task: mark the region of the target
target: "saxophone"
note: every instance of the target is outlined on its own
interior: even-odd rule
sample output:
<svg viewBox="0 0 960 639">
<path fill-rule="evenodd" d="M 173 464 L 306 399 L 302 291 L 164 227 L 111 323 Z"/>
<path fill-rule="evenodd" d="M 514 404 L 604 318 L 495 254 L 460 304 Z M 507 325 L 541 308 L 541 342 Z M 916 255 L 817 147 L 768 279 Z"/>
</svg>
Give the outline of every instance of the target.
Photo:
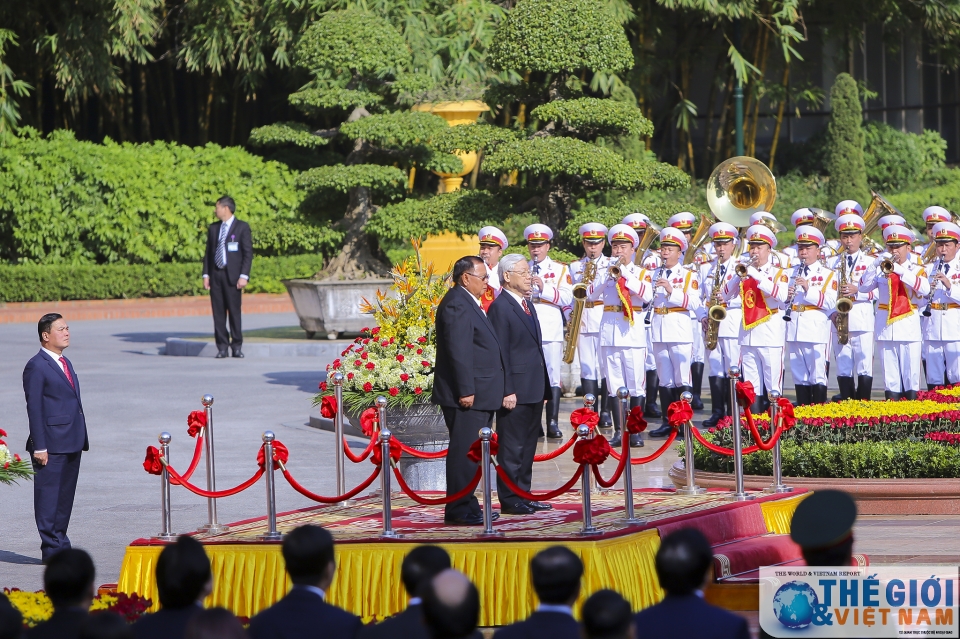
<svg viewBox="0 0 960 639">
<path fill-rule="evenodd" d="M 720 288 L 723 282 L 721 278 L 718 274 L 719 265 L 719 258 L 714 274 L 714 279 L 710 296 L 711 305 L 708 310 L 708 326 L 706 332 L 704 344 L 706 349 L 712 351 L 717 347 L 719 330 L 721 322 L 726 318 L 727 312 L 720 299 Z"/>
<path fill-rule="evenodd" d="M 841 297 L 837 300 L 836 307 L 837 313 L 835 323 L 838 341 L 842 345 L 846 345 L 849 341 L 849 314 L 853 307 L 854 301 L 846 297 Z M 841 267 L 839 286 L 841 292 L 848 283 L 847 262 L 847 256 L 840 255 Z"/>
<path fill-rule="evenodd" d="M 573 292 L 574 303 L 570 318 L 567 324 L 567 331 L 565 348 L 562 361 L 567 364 L 572 363 L 577 348 L 581 326 L 582 317 L 586 301 L 588 287 L 596 277 L 597 269 L 596 263 L 592 260 L 588 260 L 585 265 L 581 282 L 573 286 Z"/>
</svg>

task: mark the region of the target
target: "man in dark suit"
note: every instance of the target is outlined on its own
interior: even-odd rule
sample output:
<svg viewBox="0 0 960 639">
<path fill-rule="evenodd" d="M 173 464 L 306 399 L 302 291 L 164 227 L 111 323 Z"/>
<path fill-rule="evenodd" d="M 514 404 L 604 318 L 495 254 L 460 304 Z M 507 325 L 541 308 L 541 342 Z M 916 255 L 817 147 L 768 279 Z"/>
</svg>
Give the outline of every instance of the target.
<svg viewBox="0 0 960 639">
<path fill-rule="evenodd" d="M 516 406 L 512 409 L 501 408 L 497 413 L 498 461 L 512 482 L 521 489 L 530 492 L 532 479 L 532 468 L 540 434 L 544 399 L 550 396 L 550 388 L 542 344 L 542 336 L 535 305 L 528 302 L 532 287 L 530 268 L 522 255 L 512 254 L 503 258 L 498 265 L 501 293 L 489 308 L 488 317 L 493 326 L 501 346 L 505 375 L 505 394 L 516 395 Z M 522 500 L 498 477 L 498 494 L 502 514 L 529 515 L 537 511 L 552 509 L 551 504 Z"/>
<path fill-rule="evenodd" d="M 481 306 L 480 297 L 486 289 L 488 278 L 485 265 L 479 257 L 467 256 L 456 261 L 453 272 L 454 286 L 446 294 L 438 306 L 436 317 L 437 350 L 432 401 L 441 407 L 451 437 L 446 462 L 447 495 L 452 495 L 466 487 L 475 475 L 478 465 L 467 460 L 467 452 L 477 437 L 480 429 L 491 425 L 494 413 L 499 408 L 515 408 L 516 396 L 505 393 L 504 364 L 500 345 L 493 328 Z M 445 522 L 454 525 L 482 525 L 482 512 L 474 493 L 445 506 Z"/>
<path fill-rule="evenodd" d="M 215 340 L 218 351 L 217 358 L 228 357 L 228 347 L 232 348 L 233 357 L 242 358 L 241 301 L 243 288 L 248 284 L 253 255 L 252 239 L 249 224 L 234 217 L 235 203 L 231 197 L 225 195 L 217 201 L 215 209 L 219 221 L 210 225 L 203 263 L 203 276 L 204 288 L 210 291 L 215 333 Z M 229 334 L 227 330 L 228 314 L 230 325 Z"/>
<path fill-rule="evenodd" d="M 431 639 L 456 639 L 473 638 L 477 633 L 480 609 L 479 593 L 476 587 L 464 574 L 448 568 L 427 581 L 422 590 L 424 620 Z"/>
<path fill-rule="evenodd" d="M 423 545 L 415 548 L 406 555 L 401 566 L 401 580 L 410 599 L 406 610 L 379 623 L 366 626 L 360 632 L 359 639 L 431 639 L 428 630 L 424 624 L 422 605 L 422 601 L 418 594 L 421 588 L 436 575 L 451 567 L 450 555 L 439 546 Z"/>
<path fill-rule="evenodd" d="M 584 603 L 581 610 L 583 625 L 582 639 L 634 639 L 636 631 L 630 604 L 618 592 L 604 588 L 592 594 Z"/>
<path fill-rule="evenodd" d="M 566 547 L 560 546 L 552 546 L 536 554 L 530 564 L 533 586 L 541 605 L 527 619 L 502 628 L 496 632 L 493 639 L 580 639 L 580 627 L 573 616 L 572 607 L 579 597 L 583 572 L 583 565 L 579 557 Z"/>
<path fill-rule="evenodd" d="M 252 639 L 303 639 L 311 637 L 326 637 L 340 639 L 353 639 L 363 625 L 360 618 L 325 602 L 326 592 L 332 583 L 335 571 L 334 542 L 332 535 L 322 527 L 304 524 L 287 534 L 282 543 L 282 553 L 289 576 L 294 585 L 292 589 L 283 599 L 254 617 L 249 624 L 249 634 Z"/>
<path fill-rule="evenodd" d="M 82 628 L 95 595 L 94 587 L 95 571 L 93 562 L 89 554 L 79 549 L 66 548 L 51 557 L 46 566 L 43 577 L 44 589 L 54 608 L 54 613 L 48 620 L 39 624 L 27 632 L 26 639 L 78 639 Z"/>
<path fill-rule="evenodd" d="M 187 625 L 193 616 L 202 610 L 202 602 L 212 591 L 212 578 L 210 561 L 201 543 L 192 537 L 184 535 L 179 537 L 175 542 L 164 547 L 157 561 L 156 580 L 161 609 L 155 613 L 142 616 L 132 627 L 135 639 L 182 639 L 185 635 Z"/>
<path fill-rule="evenodd" d="M 667 535 L 662 541 L 655 559 L 655 567 L 661 587 L 667 592 L 663 601 L 639 612 L 635 617 L 635 627 L 641 629 L 643 638 L 658 639 L 675 639 L 679 637 L 696 637 L 700 639 L 749 639 L 748 623 L 745 619 L 716 606 L 706 603 L 703 598 L 703 590 L 713 562 L 713 554 L 709 543 L 700 531 L 690 528 L 684 528 Z"/>
<path fill-rule="evenodd" d="M 73 507 L 82 451 L 89 450 L 86 425 L 81 402 L 78 376 L 71 363 L 62 354 L 70 343 L 69 327 L 60 314 L 51 313 L 43 316 L 37 323 L 41 349 L 27 364 L 22 375 L 30 433 L 25 449 L 32 454 L 34 477 L 34 503 L 36 523 L 41 540 L 41 553 L 44 564 L 58 551 L 71 546 L 67 531 Z"/>
</svg>

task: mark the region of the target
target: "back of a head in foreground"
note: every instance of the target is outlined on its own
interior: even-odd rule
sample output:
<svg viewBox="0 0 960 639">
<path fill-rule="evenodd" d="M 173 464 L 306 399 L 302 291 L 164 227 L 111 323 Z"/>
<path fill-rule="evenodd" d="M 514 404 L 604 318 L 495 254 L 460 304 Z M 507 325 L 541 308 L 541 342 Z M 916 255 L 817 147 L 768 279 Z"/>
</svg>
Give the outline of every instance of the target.
<svg viewBox="0 0 960 639">
<path fill-rule="evenodd" d="M 415 596 L 423 583 L 441 572 L 451 567 L 450 555 L 443 548 L 433 545 L 421 545 L 410 551 L 404 558 L 401 568 L 401 579 L 409 596 Z"/>
<path fill-rule="evenodd" d="M 330 566 L 334 563 L 334 541 L 332 535 L 322 527 L 313 525 L 304 525 L 293 530 L 286 535 L 282 543 L 282 554 L 284 558 L 287 571 L 294 585 L 309 585 L 316 586 L 332 574 Z"/>
<path fill-rule="evenodd" d="M 244 639 L 248 636 L 239 619 L 230 611 L 221 607 L 216 607 L 203 610 L 192 616 L 185 630 L 184 639 Z"/>
<path fill-rule="evenodd" d="M 80 630 L 79 639 L 134 639 L 132 627 L 123 617 L 116 613 L 108 611 L 103 611 L 87 616 Z"/>
<path fill-rule="evenodd" d="M 632 639 L 634 634 L 633 615 L 630 604 L 618 593 L 612 590 L 600 590 L 589 597 L 584 603 L 581 609 L 583 635 L 585 639 Z"/>
<path fill-rule="evenodd" d="M 691 528 L 683 528 L 667 535 L 662 541 L 655 560 L 655 565 L 660 585 L 668 594 L 678 596 L 688 595 L 701 588 L 713 560 L 713 554 L 709 543 L 701 531 Z"/>
<path fill-rule="evenodd" d="M 806 564 L 810 566 L 847 566 L 851 565 L 854 541 L 853 529 L 857 516 L 856 503 L 847 492 L 835 490 L 819 490 L 800 502 L 795 511 L 791 523 L 791 539 L 800 546 Z"/>
<path fill-rule="evenodd" d="M 0 639 L 20 639 L 23 634 L 23 619 L 21 613 L 12 605 L 4 594 L 0 591 Z"/>
<path fill-rule="evenodd" d="M 565 546 L 552 546 L 536 554 L 531 561 L 531 575 L 534 588 L 541 603 L 555 605 L 572 605 L 579 595 L 581 580 L 583 573 L 583 564 L 579 557 Z"/>
<path fill-rule="evenodd" d="M 53 555 L 48 562 L 44 572 L 44 589 L 53 604 L 55 609 L 63 607 L 70 607 L 83 604 L 85 600 L 93 595 L 93 587 L 95 576 L 94 564 L 89 554 L 81 549 L 69 548 L 60 551 Z"/>
<path fill-rule="evenodd" d="M 211 577 L 211 564 L 202 544 L 194 538 L 185 535 L 179 537 L 174 543 L 165 547 L 159 557 L 156 569 L 156 576 L 159 599 L 163 608 L 181 609 L 196 603 L 203 593 Z"/>
<path fill-rule="evenodd" d="M 476 630 L 479 619 L 480 604 L 478 591 L 465 575 L 453 569 L 448 569 L 441 572 L 425 583 L 420 592 L 424 620 L 432 639 L 460 639 L 468 637 Z"/>
</svg>

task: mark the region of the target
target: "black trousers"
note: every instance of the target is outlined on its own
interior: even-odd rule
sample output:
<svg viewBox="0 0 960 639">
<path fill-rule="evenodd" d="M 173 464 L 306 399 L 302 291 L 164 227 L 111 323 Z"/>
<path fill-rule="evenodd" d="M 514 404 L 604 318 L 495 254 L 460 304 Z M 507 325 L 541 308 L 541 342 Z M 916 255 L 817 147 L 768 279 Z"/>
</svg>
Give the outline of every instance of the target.
<svg viewBox="0 0 960 639">
<path fill-rule="evenodd" d="M 533 404 L 517 404 L 513 410 L 500 409 L 497 413 L 498 461 L 511 481 L 518 487 L 528 492 L 531 490 L 532 470 L 540 433 L 540 427 L 544 403 L 540 402 Z M 497 481 L 499 504 L 507 507 L 514 506 L 524 501 L 505 485 L 498 475 Z"/>
<path fill-rule="evenodd" d="M 481 428 L 491 426 L 494 412 L 450 407 L 442 407 L 443 416 L 450 435 L 450 442 L 446 460 L 446 473 L 447 495 L 455 494 L 466 487 L 475 476 L 478 466 L 466 457 L 470 447 L 478 438 L 478 433 Z M 445 518 L 458 518 L 482 513 L 476 495 L 472 493 L 445 506 Z"/>
<path fill-rule="evenodd" d="M 34 458 L 33 467 L 35 472 L 34 481 L 34 503 L 36 523 L 41 540 L 42 559 L 46 560 L 60 550 L 72 547 L 67 532 L 73 506 L 81 459 L 81 452 L 65 454 L 49 454 L 47 465 L 39 465 Z"/>
<path fill-rule="evenodd" d="M 240 349 L 242 344 L 241 315 L 241 307 L 242 291 L 229 283 L 226 269 L 214 269 L 210 275 L 210 294 L 214 324 L 216 345 L 219 351 L 226 351 L 230 345 L 235 350 Z M 226 327 L 229 314 L 229 333 Z"/>
</svg>

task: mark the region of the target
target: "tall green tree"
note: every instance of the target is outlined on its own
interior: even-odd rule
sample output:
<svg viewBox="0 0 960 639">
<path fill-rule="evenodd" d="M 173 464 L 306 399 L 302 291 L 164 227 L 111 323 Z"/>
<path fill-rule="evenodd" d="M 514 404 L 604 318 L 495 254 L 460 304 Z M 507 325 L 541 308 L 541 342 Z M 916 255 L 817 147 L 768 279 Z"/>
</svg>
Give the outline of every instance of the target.
<svg viewBox="0 0 960 639">
<path fill-rule="evenodd" d="M 861 201 L 869 195 L 864 156 L 864 132 L 862 128 L 862 109 L 856 82 L 849 74 L 841 73 L 837 77 L 831 91 L 831 114 L 828 126 L 826 169 L 830 179 L 828 185 L 828 196 L 832 202 L 838 202 L 844 199 L 852 199 Z"/>
</svg>

